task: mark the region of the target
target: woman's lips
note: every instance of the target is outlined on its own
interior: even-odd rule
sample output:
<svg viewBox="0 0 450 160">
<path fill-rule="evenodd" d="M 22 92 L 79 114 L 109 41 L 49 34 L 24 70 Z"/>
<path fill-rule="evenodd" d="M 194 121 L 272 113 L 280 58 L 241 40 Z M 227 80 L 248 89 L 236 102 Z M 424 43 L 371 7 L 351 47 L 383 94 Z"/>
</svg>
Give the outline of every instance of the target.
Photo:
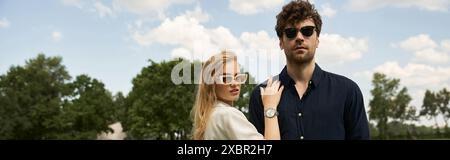
<svg viewBox="0 0 450 160">
<path fill-rule="evenodd" d="M 239 89 L 233 89 L 229 92 L 233 95 L 235 95 L 239 94 Z"/>
</svg>

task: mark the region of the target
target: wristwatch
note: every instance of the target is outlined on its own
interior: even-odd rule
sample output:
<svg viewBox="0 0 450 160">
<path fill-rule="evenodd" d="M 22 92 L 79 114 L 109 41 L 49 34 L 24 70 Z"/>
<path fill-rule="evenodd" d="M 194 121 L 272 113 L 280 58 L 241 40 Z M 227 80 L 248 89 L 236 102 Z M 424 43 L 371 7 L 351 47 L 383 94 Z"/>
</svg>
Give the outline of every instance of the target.
<svg viewBox="0 0 450 160">
<path fill-rule="evenodd" d="M 270 108 L 266 109 L 264 113 L 265 117 L 270 118 L 272 118 L 278 115 L 278 113 L 276 109 L 274 108 Z"/>
</svg>

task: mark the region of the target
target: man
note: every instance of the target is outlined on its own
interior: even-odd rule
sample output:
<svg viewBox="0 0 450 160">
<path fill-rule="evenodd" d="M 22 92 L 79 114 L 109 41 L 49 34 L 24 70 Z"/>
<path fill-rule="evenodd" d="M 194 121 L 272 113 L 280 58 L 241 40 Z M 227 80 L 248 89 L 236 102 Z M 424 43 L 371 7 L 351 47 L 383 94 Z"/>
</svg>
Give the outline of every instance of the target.
<svg viewBox="0 0 450 160">
<path fill-rule="evenodd" d="M 322 70 L 315 62 L 315 51 L 319 44 L 319 39 L 322 23 L 320 16 L 314 6 L 307 1 L 301 1 L 297 0 L 291 2 L 283 7 L 282 11 L 276 16 L 277 20 L 276 29 L 277 35 L 280 41 L 279 46 L 285 53 L 287 64 L 278 76 L 279 79 L 284 88 L 278 107 L 277 112 L 268 110 L 264 111 L 261 100 L 260 86 L 265 86 L 262 84 L 254 89 L 251 96 L 249 109 L 250 115 L 250 120 L 261 134 L 264 130 L 264 117 L 277 118 L 279 123 L 281 139 L 336 139 L 340 140 L 349 139 L 369 139 L 369 129 L 361 91 L 355 82 L 345 77 Z"/>
</svg>

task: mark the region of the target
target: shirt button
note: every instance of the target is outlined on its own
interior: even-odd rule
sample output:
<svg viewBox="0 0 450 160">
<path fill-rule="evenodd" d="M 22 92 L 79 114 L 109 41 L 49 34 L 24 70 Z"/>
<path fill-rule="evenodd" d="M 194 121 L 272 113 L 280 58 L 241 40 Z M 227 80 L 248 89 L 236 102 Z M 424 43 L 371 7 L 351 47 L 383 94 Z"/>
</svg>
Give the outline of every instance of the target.
<svg viewBox="0 0 450 160">
<path fill-rule="evenodd" d="M 303 140 L 305 138 L 302 136 L 300 136 L 300 139 Z"/>
<path fill-rule="evenodd" d="M 298 116 L 301 117 L 302 117 L 302 113 L 298 113 Z"/>
</svg>

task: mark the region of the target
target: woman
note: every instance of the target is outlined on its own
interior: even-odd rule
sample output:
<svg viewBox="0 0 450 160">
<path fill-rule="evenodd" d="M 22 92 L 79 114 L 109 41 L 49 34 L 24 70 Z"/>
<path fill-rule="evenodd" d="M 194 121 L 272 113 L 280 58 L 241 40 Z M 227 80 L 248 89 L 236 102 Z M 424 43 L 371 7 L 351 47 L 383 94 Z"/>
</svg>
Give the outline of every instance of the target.
<svg viewBox="0 0 450 160">
<path fill-rule="evenodd" d="M 240 73 L 239 66 L 236 55 L 230 52 L 224 51 L 219 54 L 211 57 L 204 64 L 202 70 L 195 103 L 192 110 L 192 115 L 194 124 L 193 129 L 193 139 L 200 140 L 219 140 L 232 139 L 236 140 L 247 139 L 261 140 L 259 139 L 279 140 L 280 136 L 277 116 L 270 118 L 265 118 L 265 127 L 264 136 L 260 134 L 257 130 L 246 118 L 243 113 L 233 106 L 233 102 L 239 98 L 241 84 L 245 83 L 248 75 Z M 272 82 L 270 77 L 266 88 L 261 88 L 263 105 L 265 110 L 269 109 L 276 110 L 284 87 L 280 87 L 279 81 Z"/>
</svg>

